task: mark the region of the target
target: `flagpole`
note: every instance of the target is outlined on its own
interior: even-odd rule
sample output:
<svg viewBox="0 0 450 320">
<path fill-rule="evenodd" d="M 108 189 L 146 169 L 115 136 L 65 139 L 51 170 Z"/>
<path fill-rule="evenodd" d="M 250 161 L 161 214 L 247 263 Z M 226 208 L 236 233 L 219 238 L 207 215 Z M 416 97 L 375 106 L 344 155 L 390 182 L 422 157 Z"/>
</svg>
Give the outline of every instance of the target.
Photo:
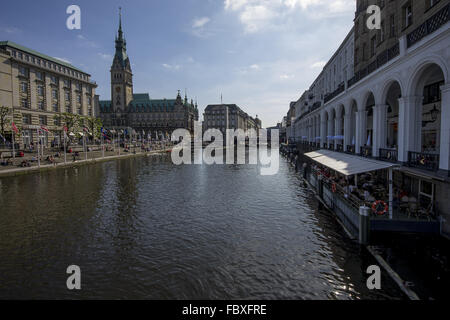
<svg viewBox="0 0 450 320">
<path fill-rule="evenodd" d="M 14 132 L 15 132 L 12 126 L 11 125 L 12 139 L 12 147 L 13 155 L 13 159 L 15 159 L 15 145 Z M 12 108 L 12 124 L 14 124 L 14 105 Z"/>
<path fill-rule="evenodd" d="M 12 145 L 13 159 L 15 159 L 15 141 L 14 136 L 14 132 L 12 129 Z"/>
<path fill-rule="evenodd" d="M 87 153 L 85 137 L 85 133 L 83 133 L 83 147 L 85 154 L 85 159 L 87 162 Z"/>
<path fill-rule="evenodd" d="M 63 135 L 64 141 L 63 145 L 64 151 L 64 161 L 65 165 L 67 163 L 66 150 L 66 132 L 64 128 L 63 129 Z"/>
<path fill-rule="evenodd" d="M 102 133 L 101 131 L 102 135 L 101 136 L 102 152 L 102 156 L 103 158 L 105 157 L 104 142 L 103 129 L 101 129 Z"/>
<path fill-rule="evenodd" d="M 39 133 L 39 129 L 37 129 L 37 151 L 38 165 L 39 169 L 40 167 L 40 160 L 39 141 L 40 138 Z"/>
</svg>

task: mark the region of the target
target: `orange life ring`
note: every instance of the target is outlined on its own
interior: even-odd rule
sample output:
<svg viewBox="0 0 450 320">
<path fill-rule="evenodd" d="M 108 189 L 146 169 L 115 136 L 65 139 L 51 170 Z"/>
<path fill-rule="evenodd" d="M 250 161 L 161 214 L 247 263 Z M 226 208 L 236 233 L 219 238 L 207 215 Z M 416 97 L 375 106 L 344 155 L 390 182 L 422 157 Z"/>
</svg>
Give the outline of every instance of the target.
<svg viewBox="0 0 450 320">
<path fill-rule="evenodd" d="M 381 200 L 377 200 L 379 201 L 375 201 L 372 206 L 372 211 L 376 214 L 380 216 L 386 214 L 389 208 L 387 204 L 383 201 Z"/>
<path fill-rule="evenodd" d="M 336 193 L 337 189 L 336 187 L 336 183 L 333 183 L 332 186 L 332 192 L 335 193 Z"/>
</svg>

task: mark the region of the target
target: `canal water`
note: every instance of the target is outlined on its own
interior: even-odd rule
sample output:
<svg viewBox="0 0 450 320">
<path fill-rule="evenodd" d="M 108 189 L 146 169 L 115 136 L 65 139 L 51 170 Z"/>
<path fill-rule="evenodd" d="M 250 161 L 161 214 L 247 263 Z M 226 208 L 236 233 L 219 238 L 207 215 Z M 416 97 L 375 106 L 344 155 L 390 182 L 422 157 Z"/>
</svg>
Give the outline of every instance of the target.
<svg viewBox="0 0 450 320">
<path fill-rule="evenodd" d="M 280 299 L 405 299 L 391 279 L 383 274 L 381 291 L 369 291 L 366 286 L 366 268 L 375 262 L 354 242 L 350 241 L 329 213 L 321 211 L 313 195 L 302 185 L 299 177 L 287 163 L 281 159 L 279 174 L 272 176 L 259 176 L 257 166 L 241 165 L 192 165 L 174 166 L 169 157 L 160 155 L 122 160 L 11 178 L 0 179 L 0 299 Z M 69 291 L 66 287 L 67 267 L 74 264 L 81 268 L 81 291 Z"/>
</svg>

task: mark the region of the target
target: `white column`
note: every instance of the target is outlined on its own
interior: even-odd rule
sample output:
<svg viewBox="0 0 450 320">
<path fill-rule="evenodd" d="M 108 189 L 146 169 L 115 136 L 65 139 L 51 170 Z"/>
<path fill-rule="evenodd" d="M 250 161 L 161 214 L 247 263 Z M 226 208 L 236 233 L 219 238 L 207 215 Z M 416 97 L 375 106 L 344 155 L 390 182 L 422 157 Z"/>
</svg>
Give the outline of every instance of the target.
<svg viewBox="0 0 450 320">
<path fill-rule="evenodd" d="M 340 136 L 342 132 L 342 117 L 341 113 L 336 113 L 335 124 L 335 131 L 334 135 L 336 136 Z M 339 140 L 334 140 L 334 145 L 336 149 L 336 145 L 341 143 L 343 141 Z"/>
<path fill-rule="evenodd" d="M 421 119 L 422 106 L 423 96 L 407 96 L 399 99 L 399 122 L 398 139 L 399 145 L 398 156 L 398 160 L 404 163 L 408 162 L 408 152 L 410 151 L 421 152 L 421 126 L 422 128 Z"/>
<path fill-rule="evenodd" d="M 326 138 L 327 126 L 327 122 L 325 120 L 321 120 L 321 127 L 320 136 L 321 138 L 320 143 L 320 147 L 323 148 L 323 144 L 326 143 L 327 139 Z"/>
<path fill-rule="evenodd" d="M 440 162 L 439 169 L 445 171 L 449 174 L 450 168 L 450 83 L 441 87 L 441 93 L 442 97 L 441 104 L 441 117 L 440 140 Z"/>
<path fill-rule="evenodd" d="M 311 121 L 309 121 L 309 126 L 308 141 L 311 142 L 312 142 L 313 130 L 313 125 Z"/>
<path fill-rule="evenodd" d="M 373 117 L 374 124 L 373 129 L 374 127 L 373 136 L 373 156 L 378 158 L 379 154 L 379 148 L 386 148 L 387 130 L 387 113 L 388 105 L 376 105 L 373 109 L 374 119 Z"/>
<path fill-rule="evenodd" d="M 360 154 L 360 148 L 366 144 L 367 140 L 367 134 L 366 123 L 367 119 L 366 114 L 366 110 L 360 110 L 356 112 L 356 131 L 355 152 L 356 154 Z"/>
<path fill-rule="evenodd" d="M 352 115 L 350 114 L 346 114 L 344 118 L 344 149 L 345 153 L 347 150 L 347 146 L 350 145 L 351 145 L 352 135 L 351 123 Z"/>
<path fill-rule="evenodd" d="M 327 127 L 328 126 L 327 134 L 328 136 L 332 136 L 334 134 L 333 131 L 333 121 L 334 120 L 330 119 L 328 121 Z M 328 145 L 333 141 L 328 138 L 327 139 L 327 143 Z"/>
</svg>

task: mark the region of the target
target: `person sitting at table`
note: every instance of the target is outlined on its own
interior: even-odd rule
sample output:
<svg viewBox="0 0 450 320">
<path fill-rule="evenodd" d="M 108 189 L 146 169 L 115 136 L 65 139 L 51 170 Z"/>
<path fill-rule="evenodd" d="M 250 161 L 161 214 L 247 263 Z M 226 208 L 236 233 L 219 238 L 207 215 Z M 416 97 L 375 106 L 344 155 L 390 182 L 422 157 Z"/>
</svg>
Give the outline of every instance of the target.
<svg viewBox="0 0 450 320">
<path fill-rule="evenodd" d="M 22 167 L 30 167 L 31 165 L 28 160 L 23 160 L 20 165 Z"/>
<path fill-rule="evenodd" d="M 366 189 L 364 192 L 364 200 L 370 202 L 376 201 L 375 200 L 375 199 L 371 194 L 369 191 L 369 190 Z"/>
<path fill-rule="evenodd" d="M 55 161 L 53 157 L 54 156 L 49 155 L 46 160 L 50 163 L 54 163 Z"/>
</svg>

